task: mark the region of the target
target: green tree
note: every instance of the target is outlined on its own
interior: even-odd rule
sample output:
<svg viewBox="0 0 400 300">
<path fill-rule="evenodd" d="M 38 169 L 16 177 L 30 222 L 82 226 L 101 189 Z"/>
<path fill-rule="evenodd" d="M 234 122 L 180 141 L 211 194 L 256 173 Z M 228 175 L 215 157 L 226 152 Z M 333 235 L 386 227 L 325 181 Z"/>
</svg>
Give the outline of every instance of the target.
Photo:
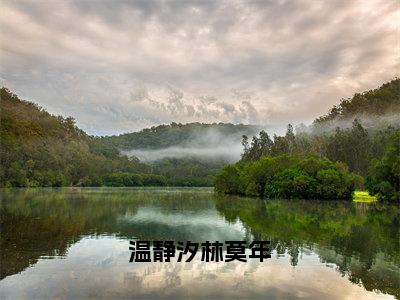
<svg viewBox="0 0 400 300">
<path fill-rule="evenodd" d="M 400 133 L 399 131 L 393 134 L 390 145 L 388 146 L 382 160 L 374 159 L 371 161 L 369 171 L 366 182 L 366 185 L 371 194 L 377 195 L 379 199 L 386 201 L 393 201 L 400 202 Z"/>
</svg>

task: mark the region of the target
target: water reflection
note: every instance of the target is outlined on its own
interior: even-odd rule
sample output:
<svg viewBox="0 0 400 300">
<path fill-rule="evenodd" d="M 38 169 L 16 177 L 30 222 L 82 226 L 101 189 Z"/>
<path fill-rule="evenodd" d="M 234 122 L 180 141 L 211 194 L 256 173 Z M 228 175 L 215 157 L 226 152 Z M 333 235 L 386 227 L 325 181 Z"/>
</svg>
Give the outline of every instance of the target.
<svg viewBox="0 0 400 300">
<path fill-rule="evenodd" d="M 370 205 L 335 202 L 269 201 L 232 197 L 217 197 L 208 189 L 65 189 L 57 190 L 35 189 L 1 190 L 1 269 L 0 294 L 8 298 L 21 298 L 153 297 L 157 295 L 169 298 L 215 298 L 230 297 L 253 298 L 304 298 L 325 299 L 394 297 L 399 298 L 399 207 L 374 204 Z M 250 260 L 246 263 L 203 263 L 197 258 L 191 263 L 128 263 L 129 253 L 127 240 L 135 238 L 149 240 L 212 241 L 270 239 L 273 246 L 272 259 L 262 263 Z"/>
</svg>

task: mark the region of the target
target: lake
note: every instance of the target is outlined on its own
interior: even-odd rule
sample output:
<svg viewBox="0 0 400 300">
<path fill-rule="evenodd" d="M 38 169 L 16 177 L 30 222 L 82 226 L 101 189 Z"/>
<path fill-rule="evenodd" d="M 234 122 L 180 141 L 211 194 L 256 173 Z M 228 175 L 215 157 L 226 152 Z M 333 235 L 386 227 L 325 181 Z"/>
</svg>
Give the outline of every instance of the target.
<svg viewBox="0 0 400 300">
<path fill-rule="evenodd" d="M 223 298 L 302 299 L 400 299 L 399 206 L 375 203 L 269 200 L 216 195 L 211 188 L 64 188 L 59 189 L 23 189 L 1 190 L 1 266 L 0 297 L 5 299 L 26 298 L 44 299 L 129 298 L 196 298 L 219 299 Z M 193 241 L 201 243 L 207 241 L 237 241 L 270 240 L 271 258 L 264 260 L 249 259 L 245 262 L 202 262 L 200 253 L 190 262 L 130 262 L 129 240 Z"/>
</svg>

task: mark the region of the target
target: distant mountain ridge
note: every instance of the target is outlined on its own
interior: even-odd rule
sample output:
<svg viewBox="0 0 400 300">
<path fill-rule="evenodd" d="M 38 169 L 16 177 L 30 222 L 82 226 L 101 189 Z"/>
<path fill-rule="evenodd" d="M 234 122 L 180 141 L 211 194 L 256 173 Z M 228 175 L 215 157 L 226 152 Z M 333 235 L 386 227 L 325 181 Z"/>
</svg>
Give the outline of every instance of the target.
<svg viewBox="0 0 400 300">
<path fill-rule="evenodd" d="M 174 122 L 168 125 L 160 125 L 144 129 L 138 132 L 129 133 L 118 135 L 103 137 L 102 140 L 122 150 L 141 149 L 160 149 L 179 146 L 188 148 L 201 147 L 210 147 L 234 142 L 239 144 L 243 135 L 254 135 L 260 130 L 260 126 L 239 124 L 223 123 L 214 123 L 210 124 L 202 123 L 191 123 L 183 124 Z"/>
</svg>

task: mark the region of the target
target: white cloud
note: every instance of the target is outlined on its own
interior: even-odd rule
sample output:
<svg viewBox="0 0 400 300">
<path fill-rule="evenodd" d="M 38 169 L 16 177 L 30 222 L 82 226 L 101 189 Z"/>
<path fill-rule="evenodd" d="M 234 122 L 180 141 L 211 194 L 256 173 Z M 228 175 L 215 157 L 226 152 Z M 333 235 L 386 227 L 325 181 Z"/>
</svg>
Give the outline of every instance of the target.
<svg viewBox="0 0 400 300">
<path fill-rule="evenodd" d="M 51 112 L 75 117 L 82 128 L 94 134 L 120 133 L 162 123 L 199 121 L 204 122 L 243 122 L 283 126 L 288 122 L 307 122 L 324 113 L 341 98 L 374 87 L 398 75 L 399 63 L 397 35 L 400 21 L 396 16 L 400 4 L 395 1 L 248 1 L 122 1 L 3 1 L 0 13 L 1 73 L 2 82 L 20 96 L 38 102 Z"/>
</svg>

